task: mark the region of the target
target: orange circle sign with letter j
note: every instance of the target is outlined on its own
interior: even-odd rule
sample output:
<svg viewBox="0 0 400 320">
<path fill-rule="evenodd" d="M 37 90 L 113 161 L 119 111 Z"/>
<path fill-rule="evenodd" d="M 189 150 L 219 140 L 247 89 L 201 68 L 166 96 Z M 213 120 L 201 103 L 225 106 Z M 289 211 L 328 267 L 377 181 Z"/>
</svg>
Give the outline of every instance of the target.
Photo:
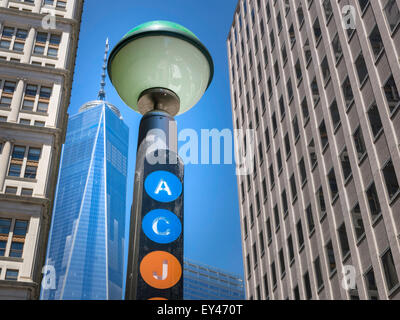
<svg viewBox="0 0 400 320">
<path fill-rule="evenodd" d="M 171 254 L 167 252 L 163 251 L 155 251 L 146 255 L 143 259 L 140 264 L 140 273 L 143 279 L 146 283 L 152 287 L 159 289 L 167 289 L 172 287 L 177 284 L 180 279 L 182 275 L 182 268 L 180 262 Z"/>
</svg>

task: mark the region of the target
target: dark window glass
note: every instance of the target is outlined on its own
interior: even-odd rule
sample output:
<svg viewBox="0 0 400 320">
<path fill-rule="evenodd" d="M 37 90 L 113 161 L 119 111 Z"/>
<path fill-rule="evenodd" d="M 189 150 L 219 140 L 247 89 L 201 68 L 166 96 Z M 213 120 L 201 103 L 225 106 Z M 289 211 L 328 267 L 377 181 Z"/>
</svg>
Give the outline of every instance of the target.
<svg viewBox="0 0 400 320">
<path fill-rule="evenodd" d="M 382 262 L 385 274 L 386 282 L 388 289 L 391 290 L 399 283 L 395 266 L 391 250 L 390 248 L 382 257 Z"/>
<path fill-rule="evenodd" d="M 0 234 L 8 237 L 10 230 L 11 223 L 11 219 L 5 219 L 1 218 L 0 221 Z"/>
<path fill-rule="evenodd" d="M 384 86 L 384 90 L 386 98 L 389 108 L 390 112 L 393 112 L 399 104 L 400 102 L 400 97 L 399 93 L 398 88 L 394 80 L 393 75 L 391 75 L 391 76 Z"/>
<path fill-rule="evenodd" d="M 326 20 L 327 20 L 332 16 L 333 12 L 332 6 L 331 5 L 330 0 L 324 0 L 323 4 L 325 15 Z"/>
<path fill-rule="evenodd" d="M 352 172 L 350 161 L 347 149 L 346 147 L 345 150 L 341 153 L 340 158 L 344 179 L 346 180 L 351 176 Z"/>
<path fill-rule="evenodd" d="M 297 80 L 299 81 L 302 77 L 302 73 L 301 69 L 300 62 L 298 59 L 295 66 L 296 76 Z"/>
<path fill-rule="evenodd" d="M 319 288 L 324 285 L 323 281 L 322 272 L 321 270 L 320 259 L 318 256 L 314 262 L 314 265 L 316 281 L 318 288 Z"/>
<path fill-rule="evenodd" d="M 310 300 L 312 297 L 311 283 L 310 282 L 309 274 L 307 271 L 303 277 L 305 288 L 306 296 L 306 300 Z"/>
<path fill-rule="evenodd" d="M 294 289 L 293 291 L 294 299 L 295 300 L 300 300 L 300 294 L 298 284 Z"/>
<path fill-rule="evenodd" d="M 293 174 L 290 179 L 291 190 L 292 192 L 292 196 L 293 202 L 294 200 L 297 196 L 297 191 L 295 177 Z"/>
<path fill-rule="evenodd" d="M 293 127 L 293 131 L 296 142 L 299 137 L 300 135 L 300 132 L 298 122 L 297 116 L 295 116 L 292 122 Z"/>
<path fill-rule="evenodd" d="M 356 233 L 357 239 L 359 239 L 364 235 L 365 231 L 362 218 L 360 207 L 358 203 L 357 204 L 353 209 L 351 212 L 352 219 L 355 232 Z"/>
<path fill-rule="evenodd" d="M 383 173 L 385 180 L 386 186 L 388 193 L 390 199 L 391 199 L 397 194 L 399 190 L 399 186 L 397 177 L 396 172 L 391 159 L 385 166 L 383 169 Z"/>
<path fill-rule="evenodd" d="M 365 155 L 367 151 L 366 149 L 364 140 L 362 132 L 361 127 L 358 127 L 353 136 L 358 157 L 359 160 Z"/>
<path fill-rule="evenodd" d="M 275 262 L 274 261 L 271 265 L 271 271 L 273 283 L 273 287 L 275 287 L 277 284 L 277 279 L 275 266 Z"/>
<path fill-rule="evenodd" d="M 301 248 L 302 247 L 304 243 L 304 239 L 302 227 L 301 221 L 299 220 L 296 226 L 297 231 L 298 241 L 299 248 Z"/>
<path fill-rule="evenodd" d="M 282 276 L 285 272 L 285 268 L 284 253 L 282 248 L 279 253 L 280 264 L 281 274 Z"/>
<path fill-rule="evenodd" d="M 272 232 L 270 219 L 268 218 L 266 222 L 267 232 L 268 241 L 270 241 L 272 238 Z"/>
<path fill-rule="evenodd" d="M 301 177 L 301 183 L 304 184 L 307 179 L 307 175 L 304 161 L 304 158 L 302 158 L 299 163 L 299 169 Z"/>
<path fill-rule="evenodd" d="M 304 15 L 303 10 L 301 4 L 300 4 L 297 10 L 297 16 L 299 24 L 300 26 L 303 23 L 304 19 Z"/>
<path fill-rule="evenodd" d="M 344 223 L 339 227 L 338 232 L 341 249 L 342 257 L 344 258 L 350 251 L 347 235 L 346 229 Z"/>
<path fill-rule="evenodd" d="M 317 44 L 320 39 L 322 35 L 320 26 L 319 19 L 317 18 L 314 23 L 313 25 L 313 29 L 315 38 L 315 41 Z"/>
<path fill-rule="evenodd" d="M 310 159 L 311 167 L 314 168 L 314 167 L 317 163 L 317 156 L 315 146 L 314 140 L 312 139 L 308 147 Z"/>
<path fill-rule="evenodd" d="M 280 224 L 279 213 L 278 207 L 279 206 L 275 205 L 274 210 L 275 224 L 275 228 L 278 229 Z"/>
<path fill-rule="evenodd" d="M 333 199 L 337 196 L 339 191 L 338 192 L 338 187 L 336 178 L 334 168 L 332 168 L 328 175 L 328 179 L 331 193 L 331 198 Z"/>
<path fill-rule="evenodd" d="M 364 59 L 363 54 L 360 54 L 357 59 L 355 63 L 355 64 L 357 71 L 360 84 L 362 84 L 368 75 L 368 70 Z"/>
<path fill-rule="evenodd" d="M 287 241 L 288 245 L 289 256 L 290 262 L 295 258 L 294 253 L 294 249 L 293 244 L 292 237 L 291 235 L 289 236 Z"/>
<path fill-rule="evenodd" d="M 377 287 L 373 269 L 371 268 L 365 275 L 366 284 L 370 300 L 379 300 L 378 290 Z"/>
<path fill-rule="evenodd" d="M 320 100 L 319 90 L 316 78 L 314 77 L 313 81 L 311 83 L 311 87 L 313 99 L 314 105 Z"/>
<path fill-rule="evenodd" d="M 311 50 L 310 49 L 309 40 L 307 39 L 305 43 L 303 48 L 306 62 L 307 65 L 311 60 L 312 58 Z"/>
<path fill-rule="evenodd" d="M 288 206 L 287 197 L 286 190 L 283 190 L 282 195 L 281 193 L 282 205 L 284 214 L 286 214 L 288 211 Z"/>
<path fill-rule="evenodd" d="M 381 213 L 381 209 L 379 200 L 375 185 L 375 183 L 373 183 L 368 189 L 366 192 L 368 200 L 370 211 L 371 214 L 373 219 L 375 219 Z"/>
<path fill-rule="evenodd" d="M 287 158 L 289 156 L 291 152 L 290 143 L 288 132 L 285 136 L 284 140 L 285 144 L 285 149 Z"/>
<path fill-rule="evenodd" d="M 262 230 L 259 234 L 259 238 L 260 248 L 261 254 L 263 254 L 265 250 L 264 243 L 264 238 Z"/>
<path fill-rule="evenodd" d="M 269 297 L 268 279 L 268 278 L 267 274 L 264 274 L 264 287 L 266 299 L 270 298 Z"/>
<path fill-rule="evenodd" d="M 306 211 L 306 215 L 308 224 L 308 228 L 309 232 L 310 233 L 314 230 L 315 226 L 313 217 L 312 208 L 311 204 L 307 207 Z"/>
<path fill-rule="evenodd" d="M 378 109 L 377 105 L 378 104 L 374 103 L 373 104 L 368 111 L 368 116 L 371 127 L 372 132 L 375 138 L 379 133 L 380 133 L 383 127 Z"/>
<path fill-rule="evenodd" d="M 301 105 L 303 117 L 305 122 L 306 122 L 309 117 L 308 103 L 307 102 L 306 98 L 304 98 L 302 103 Z"/>
<path fill-rule="evenodd" d="M 320 187 L 317 193 L 317 198 L 319 206 L 320 216 L 321 218 L 326 212 L 326 207 L 324 197 L 323 191 L 322 187 Z"/>
<path fill-rule="evenodd" d="M 361 10 L 361 11 L 365 11 L 364 10 L 368 4 L 370 0 L 358 0 Z"/>
<path fill-rule="evenodd" d="M 344 82 L 342 86 L 343 93 L 346 103 L 346 107 L 349 107 L 352 103 L 354 101 L 354 97 L 353 92 L 349 78 L 350 77 L 347 77 Z"/>
<path fill-rule="evenodd" d="M 279 173 L 282 169 L 282 161 L 280 149 L 279 149 L 276 155 L 277 160 L 278 172 Z"/>
<path fill-rule="evenodd" d="M 325 121 L 323 120 L 320 125 L 319 128 L 320 137 L 321 141 L 322 149 L 324 149 L 328 144 L 329 143 L 328 136 L 326 128 Z"/>
<path fill-rule="evenodd" d="M 321 65 L 321 70 L 324 80 L 325 83 L 329 80 L 330 76 L 330 71 L 328 62 L 326 57 L 325 57 L 322 62 Z"/>
<path fill-rule="evenodd" d="M 336 100 L 335 99 L 331 105 L 330 110 L 330 112 L 333 125 L 334 128 L 336 129 L 339 125 L 341 121 L 339 112 L 338 107 Z"/>
<path fill-rule="evenodd" d="M 384 9 L 385 15 L 391 31 L 393 32 L 398 24 L 400 20 L 400 11 L 398 6 L 396 2 L 396 0 L 387 0 Z"/>
<path fill-rule="evenodd" d="M 380 34 L 379 29 L 377 25 L 375 25 L 375 26 L 369 37 L 370 43 L 375 56 L 376 59 L 384 48 L 382 39 Z"/>
<path fill-rule="evenodd" d="M 339 36 L 337 33 L 332 42 L 333 51 L 335 56 L 336 63 L 337 62 L 338 62 L 341 57 L 343 53 L 340 41 Z"/>
<path fill-rule="evenodd" d="M 329 270 L 331 273 L 336 270 L 336 264 L 334 250 L 332 245 L 332 241 L 330 239 L 326 246 L 326 250 L 328 261 L 328 266 Z"/>
</svg>

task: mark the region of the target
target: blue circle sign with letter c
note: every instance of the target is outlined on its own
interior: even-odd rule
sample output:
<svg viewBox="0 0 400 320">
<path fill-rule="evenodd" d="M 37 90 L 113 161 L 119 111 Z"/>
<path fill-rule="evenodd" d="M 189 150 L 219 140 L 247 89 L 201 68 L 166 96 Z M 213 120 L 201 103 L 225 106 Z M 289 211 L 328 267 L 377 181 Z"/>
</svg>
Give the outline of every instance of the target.
<svg viewBox="0 0 400 320">
<path fill-rule="evenodd" d="M 167 171 L 155 171 L 148 175 L 145 181 L 144 186 L 147 193 L 150 197 L 157 201 L 165 203 L 174 201 L 181 195 L 182 191 L 182 184 L 178 177 L 171 173 Z"/>
<path fill-rule="evenodd" d="M 181 223 L 179 219 L 175 214 L 170 211 L 163 209 L 157 209 L 153 210 L 146 214 L 142 221 L 142 228 L 147 237 L 153 241 L 161 244 L 165 244 L 170 243 L 176 240 L 180 235 L 182 231 L 182 227 Z"/>
</svg>

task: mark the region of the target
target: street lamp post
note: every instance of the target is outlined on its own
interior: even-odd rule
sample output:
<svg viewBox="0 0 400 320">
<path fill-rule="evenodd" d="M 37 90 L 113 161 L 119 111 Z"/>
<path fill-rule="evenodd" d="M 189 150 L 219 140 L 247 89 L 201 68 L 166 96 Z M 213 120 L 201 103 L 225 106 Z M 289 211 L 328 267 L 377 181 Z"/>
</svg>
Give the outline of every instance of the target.
<svg viewBox="0 0 400 320">
<path fill-rule="evenodd" d="M 178 24 L 166 21 L 152 21 L 141 25 L 129 31 L 113 49 L 108 62 L 108 71 L 111 81 L 122 99 L 130 107 L 143 115 L 140 125 L 136 162 L 133 203 L 132 202 L 128 265 L 125 298 L 130 300 L 155 299 L 168 299 L 179 300 L 183 298 L 183 199 L 184 165 L 177 152 L 177 129 L 174 117 L 188 111 L 198 102 L 209 86 L 213 78 L 214 66 L 211 56 L 206 48 L 192 32 Z"/>
</svg>

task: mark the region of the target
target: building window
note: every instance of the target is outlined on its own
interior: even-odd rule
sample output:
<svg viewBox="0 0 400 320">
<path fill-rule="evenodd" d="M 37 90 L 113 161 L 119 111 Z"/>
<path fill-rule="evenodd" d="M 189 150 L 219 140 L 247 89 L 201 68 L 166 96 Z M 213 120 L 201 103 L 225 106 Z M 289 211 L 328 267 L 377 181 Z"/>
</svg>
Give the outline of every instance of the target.
<svg viewBox="0 0 400 320">
<path fill-rule="evenodd" d="M 307 180 L 306 168 L 305 167 L 304 158 L 302 158 L 299 163 L 299 168 L 301 179 L 301 183 L 304 184 Z"/>
<path fill-rule="evenodd" d="M 31 84 L 27 84 L 25 90 L 22 106 L 22 111 L 33 111 L 43 113 L 47 113 L 50 100 L 52 92 L 52 88 L 48 87 Z"/>
<path fill-rule="evenodd" d="M 399 24 L 400 18 L 400 11 L 398 6 L 396 2 L 396 0 L 387 0 L 386 4 L 384 8 L 385 15 L 391 32 L 393 32 L 398 24 Z"/>
<path fill-rule="evenodd" d="M 355 232 L 358 241 L 365 233 L 365 231 L 360 208 L 358 202 L 351 212 L 352 219 Z"/>
<path fill-rule="evenodd" d="M 257 265 L 257 260 L 258 262 L 257 258 L 258 260 L 257 250 L 256 243 L 254 243 L 252 247 L 253 251 L 253 255 L 254 269 Z"/>
<path fill-rule="evenodd" d="M 324 10 L 325 14 L 326 21 L 328 21 L 333 14 L 333 10 L 331 5 L 330 0 L 324 0 L 323 5 Z"/>
<path fill-rule="evenodd" d="M 266 299 L 267 301 L 269 298 L 269 293 L 268 282 L 268 278 L 267 274 L 264 274 L 263 278 L 264 280 L 264 287 Z"/>
<path fill-rule="evenodd" d="M 268 241 L 269 243 L 272 239 L 272 232 L 270 218 L 268 218 L 266 222 L 267 233 Z"/>
<path fill-rule="evenodd" d="M 392 160 L 390 159 L 387 163 L 382 170 L 384 177 L 386 186 L 388 193 L 390 199 L 392 199 L 396 196 L 399 191 L 399 186 L 398 182 L 395 168 L 394 168 Z"/>
<path fill-rule="evenodd" d="M 319 206 L 319 211 L 321 219 L 325 214 L 326 212 L 326 207 L 324 197 L 323 190 L 321 186 L 317 192 L 317 202 Z"/>
<path fill-rule="evenodd" d="M 309 40 L 307 39 L 304 44 L 303 49 L 305 57 L 306 64 L 308 65 L 312 59 L 312 56 L 310 47 Z"/>
<path fill-rule="evenodd" d="M 379 200 L 375 185 L 375 183 L 373 183 L 367 190 L 366 192 L 368 200 L 370 211 L 371 215 L 374 221 L 381 213 L 381 209 Z"/>
<path fill-rule="evenodd" d="M 303 100 L 301 105 L 302 111 L 304 122 L 307 122 L 309 118 L 309 114 L 308 105 L 306 97 Z"/>
<path fill-rule="evenodd" d="M 310 159 L 311 168 L 314 168 L 317 164 L 318 161 L 316 151 L 314 140 L 312 139 L 310 143 L 309 144 L 308 148 Z"/>
<path fill-rule="evenodd" d="M 315 42 L 318 43 L 320 40 L 322 36 L 319 20 L 318 18 L 317 18 L 314 23 L 313 25 L 313 29 L 315 38 Z"/>
<path fill-rule="evenodd" d="M 15 187 L 6 186 L 5 193 L 6 194 L 16 195 L 18 190 L 18 189 L 19 188 Z"/>
<path fill-rule="evenodd" d="M 14 146 L 11 158 L 8 176 L 15 177 L 20 177 L 24 163 L 25 165 L 25 170 L 24 177 L 26 178 L 35 179 L 39 160 L 40 159 L 41 149 L 37 148 L 29 147 L 26 155 L 25 155 L 27 147 L 22 146 Z"/>
<path fill-rule="evenodd" d="M 61 41 L 61 35 L 57 34 L 46 33 L 42 32 L 38 32 L 36 36 L 36 38 L 33 53 L 34 51 L 34 54 L 46 56 L 56 58 L 58 57 L 60 41 Z"/>
<path fill-rule="evenodd" d="M 332 168 L 328 174 L 328 180 L 330 188 L 331 194 L 331 196 L 332 200 L 336 198 L 339 192 L 336 178 L 334 168 Z"/>
<path fill-rule="evenodd" d="M 290 179 L 291 190 L 292 194 L 292 201 L 294 201 L 297 197 L 297 191 L 295 178 L 294 174 L 293 174 Z"/>
<path fill-rule="evenodd" d="M 293 92 L 291 79 L 289 77 L 289 79 L 287 83 L 287 87 L 288 101 L 290 102 L 293 97 Z"/>
<path fill-rule="evenodd" d="M 321 64 L 321 71 L 324 79 L 324 83 L 326 84 L 330 78 L 330 70 L 326 55 Z"/>
<path fill-rule="evenodd" d="M 330 107 L 330 111 L 333 127 L 335 131 L 339 126 L 341 122 L 340 115 L 337 104 L 336 99 L 332 102 L 332 103 Z"/>
<path fill-rule="evenodd" d="M 353 135 L 354 142 L 358 157 L 358 160 L 360 160 L 364 157 L 367 152 L 362 132 L 361 127 L 358 127 Z"/>
<path fill-rule="evenodd" d="M 296 226 L 297 232 L 298 242 L 299 248 L 302 248 L 304 244 L 304 239 L 302 227 L 301 220 L 299 220 Z"/>
<path fill-rule="evenodd" d="M 383 126 L 381 120 L 378 108 L 376 102 L 374 102 L 367 112 L 372 132 L 374 137 L 377 137 L 382 130 L 383 130 Z"/>
<path fill-rule="evenodd" d="M 399 284 L 399 281 L 397 275 L 396 269 L 393 258 L 392 253 L 390 248 L 382 257 L 382 263 L 385 275 L 386 283 L 389 290 L 389 291 Z"/>
<path fill-rule="evenodd" d="M 274 210 L 275 226 L 276 231 L 279 228 L 280 224 L 279 214 L 278 205 L 275 205 Z"/>
<path fill-rule="evenodd" d="M 275 262 L 272 262 L 271 267 L 271 271 L 273 283 L 273 284 L 274 289 L 277 285 L 277 278 L 276 273 Z"/>
<path fill-rule="evenodd" d="M 308 229 L 310 234 L 313 230 L 314 230 L 315 226 L 313 217 L 312 208 L 311 204 L 307 207 L 306 212 L 306 216 L 308 224 Z"/>
<path fill-rule="evenodd" d="M 304 15 L 301 3 L 300 3 L 298 8 L 297 11 L 297 16 L 299 25 L 302 25 L 304 21 Z"/>
<path fill-rule="evenodd" d="M 293 244 L 292 237 L 290 234 L 287 240 L 289 255 L 290 262 L 292 262 L 294 259 L 295 258 L 294 253 L 294 249 Z"/>
<path fill-rule="evenodd" d="M 248 236 L 248 227 L 247 220 L 247 216 L 244 216 L 243 221 L 244 237 L 247 238 Z"/>
<path fill-rule="evenodd" d="M 264 243 L 264 238 L 262 230 L 259 234 L 259 239 L 260 247 L 261 255 L 263 255 L 265 250 Z"/>
<path fill-rule="evenodd" d="M 2 32 L 0 42 L 0 48 L 19 52 L 23 52 L 24 50 L 25 41 L 28 33 L 28 31 L 23 29 L 16 28 L 4 26 Z"/>
<path fill-rule="evenodd" d="M 18 258 L 22 257 L 24 245 L 28 227 L 28 221 L 18 220 L 14 220 L 14 227 L 11 233 L 12 220 L 10 219 L 0 218 L 0 256 L 5 256 Z M 10 243 L 10 248 L 9 253 L 6 252 L 7 244 Z"/>
<path fill-rule="evenodd" d="M 292 47 L 293 45 L 294 44 L 296 40 L 295 36 L 294 27 L 292 23 L 291 26 L 290 26 L 288 31 L 289 35 L 290 43 Z"/>
<path fill-rule="evenodd" d="M 296 286 L 293 290 L 294 301 L 295 300 L 300 300 L 300 294 L 298 285 L 296 285 Z"/>
<path fill-rule="evenodd" d="M 280 267 L 281 274 L 282 278 L 285 273 L 285 266 L 284 253 L 282 248 L 279 252 L 280 266 Z"/>
<path fill-rule="evenodd" d="M 339 239 L 341 247 L 341 251 L 343 259 L 346 258 L 350 251 L 347 235 L 347 234 L 344 222 L 339 228 L 338 231 Z"/>
<path fill-rule="evenodd" d="M 287 54 L 285 42 L 282 46 L 281 50 L 282 56 L 282 60 L 284 65 L 287 61 Z"/>
<path fill-rule="evenodd" d="M 300 60 L 298 59 L 295 65 L 295 68 L 297 81 L 300 81 L 302 78 L 302 72 L 300 64 Z"/>
<path fill-rule="evenodd" d="M 266 179 L 264 178 L 262 182 L 263 196 L 264 201 L 268 200 L 267 199 L 268 194 L 267 189 Z"/>
<path fill-rule="evenodd" d="M 18 276 L 19 272 L 18 270 L 8 269 L 6 271 L 5 280 L 12 281 L 16 281 L 18 280 Z"/>
<path fill-rule="evenodd" d="M 380 34 L 379 29 L 377 25 L 375 25 L 375 26 L 371 33 L 369 37 L 369 40 L 374 54 L 376 60 L 384 48 L 382 39 Z"/>
<path fill-rule="evenodd" d="M 290 143 L 289 137 L 289 134 L 287 133 L 285 136 L 284 140 L 285 146 L 286 155 L 288 158 L 291 152 Z"/>
<path fill-rule="evenodd" d="M 272 121 L 274 136 L 277 130 L 278 130 L 276 116 L 275 111 L 272 116 Z"/>
<path fill-rule="evenodd" d="M 249 254 L 248 254 L 246 258 L 247 265 L 247 269 L 248 277 L 249 279 L 251 275 L 251 262 Z"/>
<path fill-rule="evenodd" d="M 333 273 L 336 269 L 336 263 L 334 251 L 331 240 L 330 239 L 326 246 L 326 252 L 328 260 L 328 266 L 330 273 Z"/>
<path fill-rule="evenodd" d="M 320 259 L 318 256 L 314 262 L 314 266 L 316 281 L 319 290 L 323 285 L 324 285 L 321 268 Z"/>
<path fill-rule="evenodd" d="M 346 106 L 347 108 L 353 103 L 354 99 L 353 91 L 351 85 L 348 75 L 342 85 L 343 94 L 345 99 Z"/>
<path fill-rule="evenodd" d="M 274 175 L 273 166 L 272 164 L 269 168 L 270 179 L 271 187 L 271 189 L 274 185 Z"/>
<path fill-rule="evenodd" d="M 16 82 L 10 81 L 3 81 L 2 84 L 3 85 L 2 87 L 0 99 L 0 105 L 1 107 L 10 108 L 13 96 L 16 86 Z"/>
<path fill-rule="evenodd" d="M 278 149 L 276 156 L 277 160 L 278 174 L 279 176 L 279 174 L 282 169 L 282 159 L 280 149 Z"/>
<path fill-rule="evenodd" d="M 325 121 L 323 120 L 320 125 L 319 128 L 320 137 L 321 141 L 322 149 L 325 149 L 329 142 L 328 137 L 327 131 L 326 128 Z"/>
<path fill-rule="evenodd" d="M 280 32 L 282 28 L 282 22 L 280 12 L 279 12 L 277 16 L 277 20 L 278 32 Z"/>
<path fill-rule="evenodd" d="M 360 54 L 356 60 L 355 63 L 356 68 L 360 85 L 363 84 L 368 75 L 368 70 L 362 53 L 360 53 Z"/>
<path fill-rule="evenodd" d="M 343 176 L 344 176 L 344 180 L 347 181 L 352 174 L 352 171 L 349 157 L 348 153 L 347 148 L 345 148 L 340 155 L 340 160 L 342 168 Z"/>
<path fill-rule="evenodd" d="M 398 88 L 394 80 L 393 75 L 391 75 L 384 86 L 384 91 L 385 95 L 389 108 L 390 112 L 393 113 L 397 108 L 400 103 L 400 97 L 399 93 Z"/>
<path fill-rule="evenodd" d="M 285 216 L 288 212 L 288 206 L 286 190 L 283 190 L 282 194 L 281 195 L 282 202 L 282 206 L 284 214 Z"/>
<path fill-rule="evenodd" d="M 293 128 L 293 132 L 295 139 L 296 143 L 297 141 L 298 140 L 300 136 L 300 132 L 298 122 L 297 116 L 295 114 L 295 118 L 294 116 L 292 123 Z"/>
<path fill-rule="evenodd" d="M 313 80 L 311 83 L 311 87 L 313 99 L 314 106 L 319 102 L 320 98 L 319 90 L 316 78 L 315 76 Z"/>
<path fill-rule="evenodd" d="M 310 300 L 312 297 L 312 293 L 310 280 L 308 271 L 304 274 L 303 279 L 305 287 L 306 296 L 306 300 Z"/>
<path fill-rule="evenodd" d="M 332 46 L 335 57 L 336 64 L 339 61 L 343 54 L 342 48 L 341 46 L 340 39 L 338 33 L 337 33 L 334 38 L 332 42 Z"/>
<path fill-rule="evenodd" d="M 378 291 L 374 274 L 373 268 L 371 266 L 371 269 L 365 274 L 366 286 L 368 291 L 369 299 L 372 300 L 379 300 L 379 298 Z"/>
</svg>

